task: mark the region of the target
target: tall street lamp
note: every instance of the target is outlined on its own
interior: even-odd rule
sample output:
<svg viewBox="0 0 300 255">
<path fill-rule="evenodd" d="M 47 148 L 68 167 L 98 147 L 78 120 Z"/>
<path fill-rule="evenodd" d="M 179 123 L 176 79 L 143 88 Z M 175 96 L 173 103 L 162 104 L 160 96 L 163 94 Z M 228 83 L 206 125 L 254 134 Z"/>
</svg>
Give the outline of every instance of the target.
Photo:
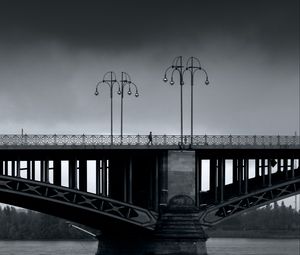
<svg viewBox="0 0 300 255">
<path fill-rule="evenodd" d="M 115 84 L 118 84 L 116 85 L 120 86 L 116 78 L 116 76 L 115 72 L 111 71 L 106 73 L 105 73 L 103 77 L 103 80 L 97 83 L 96 87 L 95 94 L 97 97 L 99 94 L 99 86 L 103 84 L 104 84 L 108 85 L 110 89 L 111 113 L 111 146 L 113 143 L 113 89 Z"/>
<path fill-rule="evenodd" d="M 193 143 L 193 93 L 194 79 L 194 75 L 196 71 L 200 70 L 204 72 L 206 76 L 205 84 L 208 85 L 209 83 L 208 76 L 206 70 L 201 67 L 199 59 L 194 57 L 190 57 L 187 61 L 186 66 L 183 66 L 183 60 L 182 56 L 178 56 L 173 60 L 172 65 L 167 68 L 164 74 L 163 82 L 168 82 L 168 78 L 167 77 L 169 73 L 171 78 L 170 81 L 170 85 L 174 85 L 175 84 L 174 79 L 174 73 L 177 72 L 179 73 L 180 85 L 180 99 L 181 121 L 181 146 L 183 143 L 183 94 L 184 76 L 184 72 L 189 71 L 191 75 L 191 146 Z"/>
<path fill-rule="evenodd" d="M 174 86 L 173 85 L 175 84 L 174 79 L 174 73 L 177 72 L 178 72 L 180 81 L 180 103 L 181 121 L 181 146 L 183 143 L 183 87 L 184 83 L 183 79 L 184 69 L 182 62 L 182 56 L 181 56 L 174 58 L 174 59 L 171 66 L 168 67 L 165 71 L 164 77 L 163 80 L 165 82 L 169 81 L 168 80 L 167 76 L 170 71 L 171 74 L 171 76 L 170 85 Z"/>
<path fill-rule="evenodd" d="M 121 143 L 123 139 L 123 104 L 124 92 L 124 88 L 127 84 L 128 85 L 128 89 L 127 93 L 128 95 L 132 95 L 132 92 L 131 87 L 134 86 L 135 90 L 135 97 L 138 97 L 139 95 L 137 86 L 131 80 L 131 78 L 129 74 L 125 72 L 122 72 L 121 75 L 121 79 L 118 91 L 117 93 L 121 96 Z"/>
<path fill-rule="evenodd" d="M 209 85 L 208 75 L 205 69 L 202 68 L 200 63 L 199 59 L 194 57 L 190 57 L 187 61 L 186 67 L 185 71 L 189 71 L 191 76 L 191 145 L 193 145 L 193 96 L 194 78 L 194 74 L 199 70 L 205 73 L 205 84 L 208 85 Z"/>
</svg>

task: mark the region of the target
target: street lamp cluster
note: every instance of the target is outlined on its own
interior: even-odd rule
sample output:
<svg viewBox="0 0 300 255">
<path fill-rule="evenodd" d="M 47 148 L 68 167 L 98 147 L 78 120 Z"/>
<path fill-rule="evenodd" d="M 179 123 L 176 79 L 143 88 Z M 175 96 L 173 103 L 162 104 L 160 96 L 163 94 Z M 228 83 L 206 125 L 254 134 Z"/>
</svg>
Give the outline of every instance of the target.
<svg viewBox="0 0 300 255">
<path fill-rule="evenodd" d="M 180 101 L 181 123 L 181 145 L 183 145 L 183 93 L 184 77 L 185 73 L 190 73 L 191 95 L 191 139 L 190 144 L 193 145 L 193 98 L 194 76 L 197 71 L 201 71 L 205 76 L 205 84 L 209 85 L 208 75 L 205 69 L 201 65 L 199 59 L 194 57 L 189 57 L 185 65 L 183 65 L 183 56 L 179 56 L 173 59 L 172 65 L 168 67 L 165 71 L 163 81 L 167 83 L 170 78 L 170 85 L 175 85 L 174 77 L 177 72 L 179 76 L 180 94 Z M 132 95 L 133 94 L 132 89 L 135 89 L 134 93 L 135 97 L 139 96 L 137 85 L 132 82 L 129 74 L 125 72 L 121 72 L 121 79 L 118 81 L 117 77 L 115 72 L 110 71 L 104 74 L 102 81 L 98 82 L 96 86 L 95 95 L 98 96 L 99 94 L 99 87 L 102 85 L 108 85 L 110 90 L 111 118 L 111 144 L 113 144 L 113 97 L 114 87 L 117 86 L 117 94 L 121 96 L 121 143 L 123 138 L 123 108 L 124 90 L 126 86 L 128 87 L 127 94 Z"/>
<path fill-rule="evenodd" d="M 132 82 L 129 74 L 125 72 L 121 72 L 121 79 L 119 82 L 117 79 L 116 73 L 112 71 L 108 71 L 110 72 L 105 73 L 103 77 L 102 81 L 98 82 L 96 86 L 95 95 L 98 96 L 99 94 L 99 87 L 102 85 L 108 85 L 110 92 L 111 114 L 111 144 L 113 144 L 113 97 L 114 87 L 117 86 L 118 90 L 117 89 L 117 94 L 121 96 L 121 140 L 122 142 L 123 134 L 123 107 L 124 89 L 127 85 L 128 89 L 127 94 L 132 96 L 132 87 L 134 87 L 135 91 L 135 97 L 139 96 L 137 85 Z"/>
<path fill-rule="evenodd" d="M 167 68 L 164 74 L 163 82 L 168 82 L 168 74 L 170 77 L 170 85 L 174 85 L 175 84 L 174 77 L 175 73 L 179 74 L 180 96 L 180 101 L 181 123 L 181 144 L 183 144 L 183 95 L 184 75 L 187 71 L 188 72 L 190 73 L 191 81 L 191 146 L 193 143 L 193 96 L 194 76 L 195 72 L 200 71 L 204 72 L 205 78 L 205 85 L 209 85 L 208 75 L 205 69 L 201 66 L 200 61 L 198 58 L 193 57 L 189 57 L 187 61 L 185 67 L 183 64 L 183 56 L 179 56 L 173 59 L 172 65 Z"/>
</svg>

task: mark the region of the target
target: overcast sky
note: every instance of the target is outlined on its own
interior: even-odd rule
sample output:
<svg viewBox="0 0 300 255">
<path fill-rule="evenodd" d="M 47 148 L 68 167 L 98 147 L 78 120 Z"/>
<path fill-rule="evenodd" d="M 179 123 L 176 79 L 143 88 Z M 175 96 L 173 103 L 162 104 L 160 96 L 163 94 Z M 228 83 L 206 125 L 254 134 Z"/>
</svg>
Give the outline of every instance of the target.
<svg viewBox="0 0 300 255">
<path fill-rule="evenodd" d="M 180 124 L 179 85 L 171 86 L 162 82 L 164 70 L 170 65 L 173 58 L 181 54 L 186 59 L 190 56 L 198 57 L 210 76 L 210 86 L 204 86 L 204 77 L 199 74 L 195 76 L 195 109 L 194 134 L 294 134 L 299 128 L 299 0 L 279 1 L 272 0 L 206 1 L 87 1 L 8 1 L 2 0 L 0 8 L 0 133 L 19 133 L 22 127 L 26 133 L 95 133 L 108 134 L 110 130 L 110 115 L 109 92 L 107 87 L 101 87 L 99 97 L 94 96 L 96 82 L 101 80 L 105 72 L 113 70 L 119 75 L 123 71 L 128 72 L 139 88 L 140 97 L 128 96 L 124 97 L 124 134 L 145 134 L 152 130 L 154 134 L 180 134 Z M 185 77 L 184 94 L 185 109 L 184 128 L 186 134 L 190 133 L 189 77 Z M 114 134 L 120 134 L 120 98 L 115 92 L 114 99 Z"/>
</svg>

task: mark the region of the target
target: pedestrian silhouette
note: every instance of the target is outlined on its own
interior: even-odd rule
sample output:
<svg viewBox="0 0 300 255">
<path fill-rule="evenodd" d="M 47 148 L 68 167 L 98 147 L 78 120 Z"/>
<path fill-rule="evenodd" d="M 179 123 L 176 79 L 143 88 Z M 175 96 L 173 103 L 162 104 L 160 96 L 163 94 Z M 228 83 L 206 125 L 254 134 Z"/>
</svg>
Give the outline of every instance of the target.
<svg viewBox="0 0 300 255">
<path fill-rule="evenodd" d="M 151 130 L 148 136 L 148 141 L 147 145 L 151 144 L 152 145 L 153 145 L 152 138 L 152 133 Z"/>
</svg>

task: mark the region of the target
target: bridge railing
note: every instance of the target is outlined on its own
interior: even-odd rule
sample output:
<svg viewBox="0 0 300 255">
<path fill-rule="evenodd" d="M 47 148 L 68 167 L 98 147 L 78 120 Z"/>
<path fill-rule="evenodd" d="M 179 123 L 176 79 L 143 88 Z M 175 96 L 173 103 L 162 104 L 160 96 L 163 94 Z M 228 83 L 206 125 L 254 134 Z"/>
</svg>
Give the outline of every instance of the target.
<svg viewBox="0 0 300 255">
<path fill-rule="evenodd" d="M 113 144 L 111 144 L 111 135 L 29 135 L 4 135 L 0 135 L 0 146 L 80 146 L 120 146 L 124 145 L 129 146 L 144 146 L 148 145 L 163 146 L 181 145 L 181 135 L 153 135 L 152 144 L 149 142 L 148 135 L 126 135 L 122 137 L 118 135 L 113 136 Z M 252 135 L 254 136 L 246 135 L 195 135 L 193 138 L 193 145 L 196 146 L 291 146 L 300 145 L 300 136 L 260 136 Z M 183 138 L 183 145 L 191 145 L 191 136 L 185 135 Z"/>
</svg>

